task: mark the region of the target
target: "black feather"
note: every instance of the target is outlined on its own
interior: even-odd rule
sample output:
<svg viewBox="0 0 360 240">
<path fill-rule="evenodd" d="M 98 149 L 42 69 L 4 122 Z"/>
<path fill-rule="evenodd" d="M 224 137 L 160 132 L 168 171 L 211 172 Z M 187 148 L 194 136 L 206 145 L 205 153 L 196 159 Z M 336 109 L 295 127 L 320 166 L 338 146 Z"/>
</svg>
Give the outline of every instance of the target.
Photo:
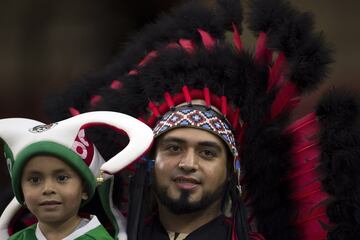
<svg viewBox="0 0 360 240">
<path fill-rule="evenodd" d="M 334 225 L 328 234 L 328 239 L 338 240 L 341 239 L 360 239 L 360 233 L 359 229 L 360 217 L 360 177 L 359 173 L 360 169 L 360 124 L 359 105 L 357 99 L 347 92 L 336 92 L 332 91 L 323 98 L 317 110 L 317 114 L 319 118 L 322 128 L 321 135 L 321 165 L 320 169 L 323 176 L 323 188 L 330 196 L 329 202 L 327 208 L 327 214 L 330 220 Z"/>
</svg>

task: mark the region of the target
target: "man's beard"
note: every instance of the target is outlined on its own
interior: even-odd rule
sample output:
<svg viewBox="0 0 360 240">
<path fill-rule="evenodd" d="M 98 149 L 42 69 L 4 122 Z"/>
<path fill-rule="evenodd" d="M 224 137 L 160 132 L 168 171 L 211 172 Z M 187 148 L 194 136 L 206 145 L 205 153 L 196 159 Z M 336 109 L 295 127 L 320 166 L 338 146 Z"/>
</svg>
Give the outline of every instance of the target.
<svg viewBox="0 0 360 240">
<path fill-rule="evenodd" d="M 161 186 L 155 181 L 153 189 L 154 189 L 155 194 L 160 202 L 162 204 L 169 210 L 174 214 L 186 214 L 196 212 L 205 209 L 213 203 L 223 197 L 225 193 L 226 189 L 226 179 L 224 183 L 219 186 L 213 193 L 205 192 L 199 201 L 194 202 L 190 202 L 191 191 L 187 190 L 181 190 L 179 199 L 173 199 L 168 196 L 167 191 L 168 188 L 165 186 Z"/>
</svg>

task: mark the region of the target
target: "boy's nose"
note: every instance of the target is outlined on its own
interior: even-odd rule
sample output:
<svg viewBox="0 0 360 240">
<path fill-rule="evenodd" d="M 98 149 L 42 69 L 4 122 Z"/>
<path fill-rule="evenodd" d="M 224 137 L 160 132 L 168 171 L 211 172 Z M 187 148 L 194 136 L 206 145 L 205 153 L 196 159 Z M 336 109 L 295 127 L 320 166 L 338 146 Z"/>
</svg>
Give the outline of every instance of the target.
<svg viewBox="0 0 360 240">
<path fill-rule="evenodd" d="M 55 193 L 55 190 L 53 181 L 49 180 L 45 180 L 44 184 L 43 193 L 45 195 L 51 194 Z"/>
</svg>

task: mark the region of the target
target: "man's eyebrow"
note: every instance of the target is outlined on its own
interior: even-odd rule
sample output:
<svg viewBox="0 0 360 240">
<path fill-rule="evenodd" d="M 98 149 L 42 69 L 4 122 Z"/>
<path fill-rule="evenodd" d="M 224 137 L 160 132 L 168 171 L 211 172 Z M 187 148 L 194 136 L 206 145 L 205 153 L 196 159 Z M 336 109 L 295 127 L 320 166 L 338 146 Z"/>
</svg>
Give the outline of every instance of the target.
<svg viewBox="0 0 360 240">
<path fill-rule="evenodd" d="M 166 137 L 159 139 L 159 145 L 164 144 L 166 142 L 173 142 L 182 143 L 186 143 L 186 140 L 185 140 L 181 138 L 169 136 L 170 137 Z M 212 147 L 217 149 L 218 151 L 222 151 L 222 146 L 219 144 L 215 142 L 211 141 L 202 141 L 197 144 L 203 147 Z"/>
<path fill-rule="evenodd" d="M 221 145 L 215 142 L 209 141 L 203 141 L 199 143 L 200 146 L 207 147 L 212 147 L 217 149 L 215 150 L 222 151 L 222 149 L 223 149 Z"/>
<path fill-rule="evenodd" d="M 159 139 L 159 144 L 163 144 L 165 142 L 170 142 L 185 143 L 186 141 L 184 139 L 176 137 L 172 137 L 171 136 L 167 137 L 164 137 Z"/>
</svg>

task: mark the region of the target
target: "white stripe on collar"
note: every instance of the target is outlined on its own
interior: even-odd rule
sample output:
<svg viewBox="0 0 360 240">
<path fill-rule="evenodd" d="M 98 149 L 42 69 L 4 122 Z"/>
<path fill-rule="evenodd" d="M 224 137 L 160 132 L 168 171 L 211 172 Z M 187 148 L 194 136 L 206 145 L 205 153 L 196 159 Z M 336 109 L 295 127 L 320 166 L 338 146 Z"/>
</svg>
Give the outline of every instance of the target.
<svg viewBox="0 0 360 240">
<path fill-rule="evenodd" d="M 94 229 L 100 225 L 102 225 L 101 224 L 96 216 L 92 215 L 91 218 L 91 220 L 84 226 L 76 230 L 66 237 L 61 240 L 72 240 L 84 235 L 86 233 Z M 41 231 L 39 227 L 39 224 L 37 224 L 35 234 L 37 239 L 40 240 L 47 240 L 46 238 Z"/>
</svg>

